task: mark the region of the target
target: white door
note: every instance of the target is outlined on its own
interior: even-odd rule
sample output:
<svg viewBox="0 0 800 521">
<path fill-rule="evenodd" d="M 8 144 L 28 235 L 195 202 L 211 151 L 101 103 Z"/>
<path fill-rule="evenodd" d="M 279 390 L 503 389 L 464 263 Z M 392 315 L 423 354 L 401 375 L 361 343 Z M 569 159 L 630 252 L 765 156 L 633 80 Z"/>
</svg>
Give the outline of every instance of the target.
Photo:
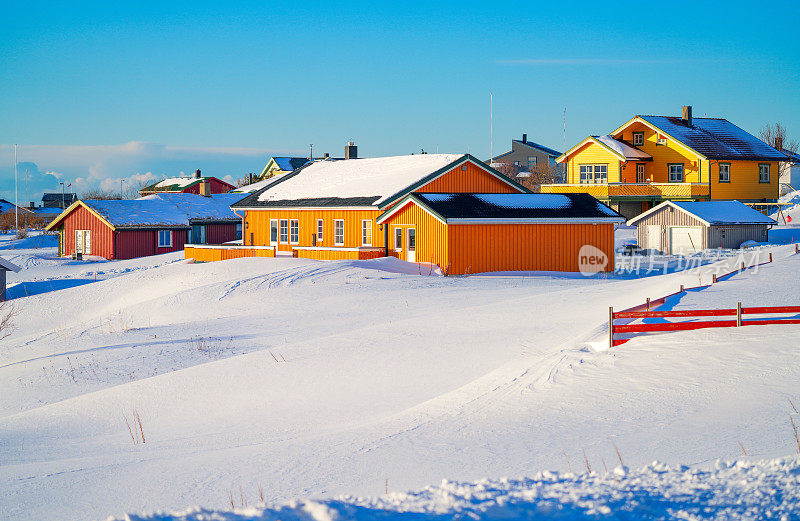
<svg viewBox="0 0 800 521">
<path fill-rule="evenodd" d="M 701 227 L 670 227 L 670 250 L 671 254 L 679 254 L 686 255 L 700 251 L 702 248 L 701 231 Z"/>
<path fill-rule="evenodd" d="M 646 243 L 644 247 L 648 249 L 652 249 L 661 250 L 661 226 L 655 225 L 646 225 Z"/>
<path fill-rule="evenodd" d="M 87 255 L 91 255 L 91 231 L 89 230 L 85 230 L 84 233 L 83 248 L 83 253 Z"/>
<path fill-rule="evenodd" d="M 76 230 L 75 233 L 75 253 L 83 253 L 83 230 Z"/>
<path fill-rule="evenodd" d="M 270 246 L 278 246 L 279 230 L 279 221 L 273 218 L 270 222 Z"/>
<path fill-rule="evenodd" d="M 406 257 L 408 262 L 415 262 L 415 228 L 408 228 L 407 237 L 407 252 Z"/>
</svg>

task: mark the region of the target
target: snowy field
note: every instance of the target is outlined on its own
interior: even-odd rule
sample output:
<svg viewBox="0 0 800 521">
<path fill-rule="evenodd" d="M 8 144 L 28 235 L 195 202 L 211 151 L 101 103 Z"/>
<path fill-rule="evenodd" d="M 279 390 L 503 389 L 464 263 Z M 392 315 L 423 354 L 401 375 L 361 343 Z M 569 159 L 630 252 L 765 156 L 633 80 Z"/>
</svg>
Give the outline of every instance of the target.
<svg viewBox="0 0 800 521">
<path fill-rule="evenodd" d="M 178 253 L 127 261 L 76 262 L 56 258 L 52 236 L 16 241 L 0 235 L 0 255 L 25 268 L 8 276 L 16 327 L 0 346 L 0 519 L 98 519 L 138 512 L 146 519 L 344 519 L 472 516 L 602 515 L 640 504 L 632 512 L 687 512 L 686 518 L 752 517 L 761 510 L 796 517 L 800 472 L 790 418 L 800 422 L 792 403 L 800 408 L 800 326 L 765 326 L 680 332 L 637 338 L 613 350 L 604 349 L 609 306 L 623 308 L 710 280 L 716 262 L 695 270 L 638 278 L 538 274 L 441 278 L 419 274 L 419 268 L 394 259 L 324 262 L 288 258 L 235 260 L 193 265 Z M 667 302 L 669 308 L 728 307 L 739 301 L 746 305 L 799 305 L 797 277 L 800 261 L 792 246 L 771 246 L 775 262 Z M 704 510 L 691 500 L 697 493 L 719 506 Z M 232 501 L 238 512 L 213 514 L 187 506 L 230 511 Z M 153 511 L 184 512 L 173 516 L 146 516 Z M 719 459 L 745 461 L 733 466 L 714 463 Z M 614 472 L 620 461 L 636 471 Z M 673 467 L 645 466 L 657 459 Z M 251 506 L 277 505 L 265 511 Z"/>
</svg>

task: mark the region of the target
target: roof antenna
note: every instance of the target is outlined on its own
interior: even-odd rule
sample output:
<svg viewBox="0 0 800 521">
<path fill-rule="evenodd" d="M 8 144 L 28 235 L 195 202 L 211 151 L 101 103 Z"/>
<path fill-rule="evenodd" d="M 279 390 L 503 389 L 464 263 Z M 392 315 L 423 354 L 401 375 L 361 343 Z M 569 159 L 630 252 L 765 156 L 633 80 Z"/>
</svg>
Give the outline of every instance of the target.
<svg viewBox="0 0 800 521">
<path fill-rule="evenodd" d="M 313 144 L 310 144 L 310 154 L 309 159 L 312 159 L 313 161 Z"/>
<path fill-rule="evenodd" d="M 489 164 L 493 163 L 493 94 L 490 90 L 490 153 Z"/>
<path fill-rule="evenodd" d="M 563 116 L 563 144 L 562 151 L 565 152 L 566 150 L 566 107 L 564 107 Z"/>
</svg>

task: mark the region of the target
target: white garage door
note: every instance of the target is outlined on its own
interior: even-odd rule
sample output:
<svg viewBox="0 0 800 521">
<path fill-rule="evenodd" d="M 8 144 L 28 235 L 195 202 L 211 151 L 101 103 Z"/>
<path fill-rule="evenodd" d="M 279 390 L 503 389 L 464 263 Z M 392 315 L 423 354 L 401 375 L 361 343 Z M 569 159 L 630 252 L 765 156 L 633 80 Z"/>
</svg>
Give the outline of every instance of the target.
<svg viewBox="0 0 800 521">
<path fill-rule="evenodd" d="M 701 250 L 702 246 L 701 231 L 701 227 L 670 227 L 670 250 L 671 254 L 678 254 L 687 255 Z"/>
</svg>

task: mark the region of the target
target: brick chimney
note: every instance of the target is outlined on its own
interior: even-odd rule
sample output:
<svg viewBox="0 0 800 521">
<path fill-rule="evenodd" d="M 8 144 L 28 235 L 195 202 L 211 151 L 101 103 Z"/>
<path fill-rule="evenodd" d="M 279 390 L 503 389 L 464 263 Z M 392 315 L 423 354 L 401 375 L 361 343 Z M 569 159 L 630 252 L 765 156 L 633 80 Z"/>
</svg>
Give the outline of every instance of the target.
<svg viewBox="0 0 800 521">
<path fill-rule="evenodd" d="M 357 158 L 357 147 L 353 141 L 349 141 L 345 147 L 345 159 L 353 159 Z"/>
<path fill-rule="evenodd" d="M 210 182 L 206 180 L 200 183 L 199 190 L 200 195 L 207 197 L 211 197 L 211 191 Z"/>
<path fill-rule="evenodd" d="M 692 106 L 683 106 L 682 109 L 682 119 L 685 124 L 690 127 L 693 125 L 692 118 Z"/>
<path fill-rule="evenodd" d="M 197 169 L 194 175 L 196 179 L 197 178 L 198 179 L 202 177 L 201 174 L 201 170 L 199 169 Z"/>
<path fill-rule="evenodd" d="M 528 134 L 524 133 L 522 135 L 522 142 L 525 143 L 527 142 L 527 135 Z"/>
</svg>

